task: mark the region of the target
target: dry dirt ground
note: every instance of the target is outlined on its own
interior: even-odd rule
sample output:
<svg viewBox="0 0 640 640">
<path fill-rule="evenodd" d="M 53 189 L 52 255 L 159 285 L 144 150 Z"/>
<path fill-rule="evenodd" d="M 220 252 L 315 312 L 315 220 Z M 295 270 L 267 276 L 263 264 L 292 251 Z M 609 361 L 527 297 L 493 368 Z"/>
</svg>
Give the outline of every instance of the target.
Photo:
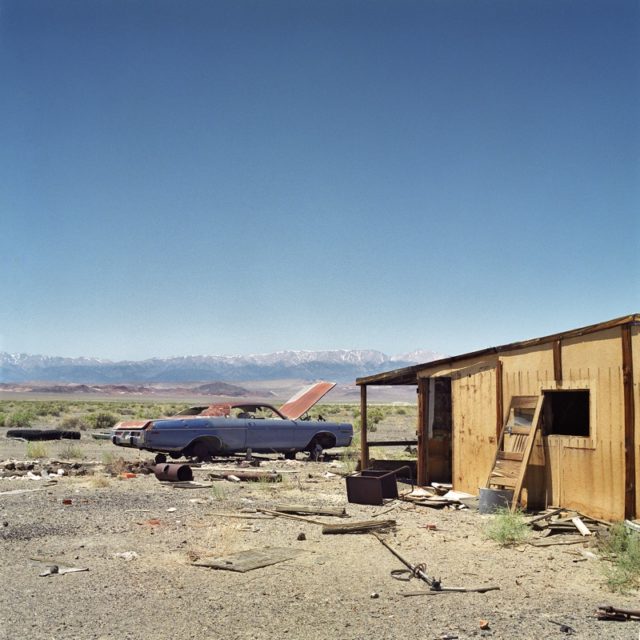
<svg viewBox="0 0 640 640">
<path fill-rule="evenodd" d="M 502 548 L 482 535 L 489 517 L 472 510 L 435 510 L 398 501 L 381 507 L 347 504 L 344 480 L 329 463 L 270 461 L 263 468 L 284 470 L 282 484 L 215 481 L 211 488 L 181 489 L 161 484 L 152 474 L 123 479 L 105 476 L 100 464 L 88 465 L 91 459 L 101 462 L 121 449 L 83 439 L 81 444 L 90 475 L 60 477 L 54 484 L 28 479 L 0 478 L 0 639 L 143 639 L 157 637 L 244 639 L 325 639 L 558 638 L 568 636 L 556 622 L 572 626 L 576 638 L 639 638 L 640 622 L 601 622 L 593 616 L 599 603 L 638 609 L 638 595 L 613 595 L 605 586 L 601 561 L 580 556 L 580 546 Z M 391 577 L 391 572 L 404 566 L 371 534 L 323 535 L 320 525 L 247 513 L 248 508 L 271 508 L 284 503 L 319 507 L 345 506 L 351 520 L 394 517 L 398 527 L 384 537 L 413 564 L 425 563 L 427 573 L 442 579 L 443 586 L 499 586 L 499 590 L 482 593 L 444 593 L 406 597 L 402 594 L 427 589 L 417 578 L 405 583 Z M 192 566 L 192 558 L 279 547 L 304 551 L 291 560 L 243 573 Z M 0 438 L 0 460 L 25 459 L 25 444 Z M 89 571 L 40 577 L 48 564 L 85 568 Z M 207 468 L 196 470 L 196 481 L 206 481 Z M 54 457 L 60 444 L 51 444 L 50 455 Z M 488 620 L 489 628 L 481 631 L 480 620 Z M 54 472 L 60 465 L 44 462 Z M 132 460 L 140 454 L 125 451 Z M 232 518 L 242 513 L 251 518 Z"/>
</svg>

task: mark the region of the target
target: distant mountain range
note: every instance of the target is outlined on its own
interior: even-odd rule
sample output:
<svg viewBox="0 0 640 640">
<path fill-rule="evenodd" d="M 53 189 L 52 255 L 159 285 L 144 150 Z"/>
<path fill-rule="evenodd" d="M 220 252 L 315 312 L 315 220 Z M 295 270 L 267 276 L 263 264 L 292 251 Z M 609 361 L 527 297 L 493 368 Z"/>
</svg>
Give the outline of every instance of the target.
<svg viewBox="0 0 640 640">
<path fill-rule="evenodd" d="M 216 381 L 243 381 L 293 379 L 309 380 L 326 379 L 343 383 L 351 383 L 358 377 L 434 360 L 444 356 L 428 350 L 420 350 L 397 356 L 388 356 L 381 352 L 373 350 L 333 350 L 329 351 L 284 351 L 268 354 L 241 356 L 190 356 L 150 359 L 139 361 L 113 361 L 91 358 L 70 358 L 0 352 L 0 383 L 49 382 L 95 384 L 170 383 L 190 383 Z"/>
</svg>

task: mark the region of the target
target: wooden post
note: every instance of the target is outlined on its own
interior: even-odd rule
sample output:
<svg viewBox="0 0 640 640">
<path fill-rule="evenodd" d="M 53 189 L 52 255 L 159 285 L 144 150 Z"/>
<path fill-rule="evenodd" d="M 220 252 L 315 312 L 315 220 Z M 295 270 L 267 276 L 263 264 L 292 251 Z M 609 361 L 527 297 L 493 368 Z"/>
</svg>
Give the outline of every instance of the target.
<svg viewBox="0 0 640 640">
<path fill-rule="evenodd" d="M 496 438 L 499 439 L 501 434 L 504 422 L 503 385 L 503 362 L 498 358 L 496 369 Z"/>
<path fill-rule="evenodd" d="M 563 377 L 562 374 L 562 346 L 561 341 L 559 339 L 553 342 L 553 357 L 554 377 L 555 381 L 559 386 L 562 382 Z"/>
<path fill-rule="evenodd" d="M 369 467 L 369 450 L 367 438 L 367 386 L 362 384 L 361 389 L 360 415 L 361 421 L 361 442 L 360 465 L 360 471 Z"/>
<path fill-rule="evenodd" d="M 624 409 L 625 476 L 625 519 L 632 519 L 636 516 L 635 445 L 635 414 L 633 384 L 633 370 L 631 324 L 621 326 L 623 387 Z"/>
<path fill-rule="evenodd" d="M 428 482 L 428 455 L 429 451 L 428 442 L 429 431 L 428 426 L 428 397 L 429 379 L 420 378 L 418 381 L 418 407 L 417 430 L 417 438 L 418 442 L 417 449 L 417 486 L 425 486 Z"/>
</svg>

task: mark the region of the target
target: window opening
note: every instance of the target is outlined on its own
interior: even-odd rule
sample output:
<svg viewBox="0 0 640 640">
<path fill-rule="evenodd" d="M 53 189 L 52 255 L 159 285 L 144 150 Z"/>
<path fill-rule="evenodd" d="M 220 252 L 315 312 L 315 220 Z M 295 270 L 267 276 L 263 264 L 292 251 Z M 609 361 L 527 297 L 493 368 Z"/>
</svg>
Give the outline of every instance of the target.
<svg viewBox="0 0 640 640">
<path fill-rule="evenodd" d="M 590 436 L 589 405 L 589 390 L 564 390 L 562 391 L 544 391 L 545 399 L 543 409 L 543 428 L 545 435 L 568 435 L 586 437 Z"/>
</svg>

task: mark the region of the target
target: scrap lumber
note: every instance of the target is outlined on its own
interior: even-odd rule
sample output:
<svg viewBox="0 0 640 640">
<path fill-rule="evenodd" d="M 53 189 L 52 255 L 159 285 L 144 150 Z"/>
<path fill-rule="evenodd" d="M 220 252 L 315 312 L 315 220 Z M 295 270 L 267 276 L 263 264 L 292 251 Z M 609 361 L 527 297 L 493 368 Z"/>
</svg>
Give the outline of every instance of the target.
<svg viewBox="0 0 640 640">
<path fill-rule="evenodd" d="M 266 514 L 273 516 L 286 518 L 300 521 L 315 524 L 324 526 L 326 523 L 324 522 L 305 517 L 292 514 L 284 513 L 277 511 L 259 508 L 257 511 Z"/>
<path fill-rule="evenodd" d="M 582 536 L 589 536 L 593 534 L 584 523 L 579 516 L 574 517 L 570 520 L 575 526 L 578 530 Z"/>
<path fill-rule="evenodd" d="M 207 557 L 196 560 L 192 563 L 193 566 L 206 567 L 215 569 L 226 570 L 243 573 L 251 570 L 268 566 L 288 560 L 306 552 L 305 550 L 299 549 L 295 549 L 290 548 L 277 548 L 255 549 L 221 557 Z"/>
<path fill-rule="evenodd" d="M 216 477 L 229 478 L 230 475 L 240 480 L 258 482 L 256 481 L 277 482 L 282 481 L 282 477 L 279 473 L 267 471 L 242 471 L 236 470 L 231 472 L 223 471 L 215 471 L 210 473 L 209 476 L 212 479 Z"/>
<path fill-rule="evenodd" d="M 281 513 L 294 514 L 306 514 L 330 516 L 343 517 L 348 517 L 344 507 L 315 507 L 300 505 L 277 505 L 273 510 Z"/>
<path fill-rule="evenodd" d="M 361 521 L 348 523 L 330 524 L 324 524 L 322 531 L 323 534 L 339 534 L 362 533 L 379 531 L 395 527 L 397 521 L 393 520 L 368 520 L 366 521 Z"/>
</svg>

